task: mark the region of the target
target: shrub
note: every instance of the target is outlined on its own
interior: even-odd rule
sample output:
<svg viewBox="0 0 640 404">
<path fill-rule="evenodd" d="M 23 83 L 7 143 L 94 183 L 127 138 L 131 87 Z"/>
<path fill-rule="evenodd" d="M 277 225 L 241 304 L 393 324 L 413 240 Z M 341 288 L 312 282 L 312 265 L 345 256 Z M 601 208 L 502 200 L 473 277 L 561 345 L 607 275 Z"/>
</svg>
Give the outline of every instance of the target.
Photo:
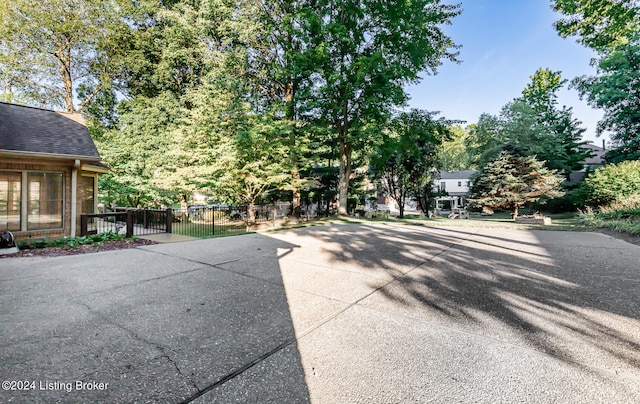
<svg viewBox="0 0 640 404">
<path fill-rule="evenodd" d="M 98 245 L 106 241 L 115 241 L 124 239 L 126 236 L 112 232 L 103 233 L 79 237 L 64 237 L 53 239 L 46 239 L 24 240 L 19 243 L 19 249 L 32 249 L 53 247 L 66 248 L 72 248 L 81 245 L 85 245 L 89 244 L 94 245 Z"/>
<path fill-rule="evenodd" d="M 585 179 L 582 189 L 586 198 L 586 202 L 594 206 L 604 206 L 616 202 L 621 202 L 636 195 L 640 195 L 640 161 L 626 161 L 616 164 L 611 164 L 596 170 Z"/>
</svg>

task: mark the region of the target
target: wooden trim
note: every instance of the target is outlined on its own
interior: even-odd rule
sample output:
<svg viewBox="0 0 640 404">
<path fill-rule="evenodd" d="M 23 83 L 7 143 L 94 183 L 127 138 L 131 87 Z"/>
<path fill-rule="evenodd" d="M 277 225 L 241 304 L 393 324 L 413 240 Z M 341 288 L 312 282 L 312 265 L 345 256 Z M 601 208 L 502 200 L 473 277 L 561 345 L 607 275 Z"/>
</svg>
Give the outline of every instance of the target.
<svg viewBox="0 0 640 404">
<path fill-rule="evenodd" d="M 4 150 L 0 150 L 0 156 L 3 156 L 15 158 L 25 158 L 29 159 L 38 158 L 50 159 L 59 160 L 74 160 L 78 159 L 87 161 L 98 162 L 102 158 L 93 156 L 71 155 L 48 153 L 34 152 L 20 151 Z"/>
</svg>

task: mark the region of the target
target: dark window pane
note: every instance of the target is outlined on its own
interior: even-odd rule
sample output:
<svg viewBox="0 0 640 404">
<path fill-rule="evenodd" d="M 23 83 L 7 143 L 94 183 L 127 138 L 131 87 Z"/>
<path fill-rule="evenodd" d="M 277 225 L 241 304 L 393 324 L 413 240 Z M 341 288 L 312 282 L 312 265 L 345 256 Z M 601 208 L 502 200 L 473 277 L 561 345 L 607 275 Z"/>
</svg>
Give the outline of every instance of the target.
<svg viewBox="0 0 640 404">
<path fill-rule="evenodd" d="M 21 173 L 17 172 L 0 172 L 0 231 L 8 230 L 11 231 L 19 231 L 21 228 Z"/>
<path fill-rule="evenodd" d="M 81 200 L 81 214 L 88 214 L 95 213 L 94 194 L 94 177 L 81 176 L 79 182 L 79 189 Z"/>
<path fill-rule="evenodd" d="M 64 200 L 63 173 L 50 173 L 28 172 L 28 209 L 27 216 L 28 230 L 54 229 L 63 227 L 63 204 Z"/>
</svg>

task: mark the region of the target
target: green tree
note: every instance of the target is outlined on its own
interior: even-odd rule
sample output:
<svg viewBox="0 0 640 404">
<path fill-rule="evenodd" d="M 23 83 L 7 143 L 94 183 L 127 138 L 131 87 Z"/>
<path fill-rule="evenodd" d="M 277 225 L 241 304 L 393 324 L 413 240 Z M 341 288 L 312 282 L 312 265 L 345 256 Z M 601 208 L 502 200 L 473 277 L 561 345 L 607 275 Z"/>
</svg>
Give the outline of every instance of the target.
<svg viewBox="0 0 640 404">
<path fill-rule="evenodd" d="M 390 122 L 388 131 L 383 142 L 377 148 L 371 159 L 371 167 L 375 175 L 379 179 L 384 191 L 399 204 L 399 218 L 404 217 L 404 206 L 409 197 L 416 200 L 422 210 L 426 213 L 429 205 L 433 181 L 437 170 L 437 154 L 443 142 L 451 137 L 451 127 L 454 122 L 441 118 L 436 119 L 436 113 L 413 109 L 409 112 L 401 113 Z"/>
<path fill-rule="evenodd" d="M 441 170 L 453 171 L 475 169 L 473 158 L 470 145 L 470 136 L 471 131 L 475 130 L 475 125 L 464 127 L 460 125 L 455 125 L 450 128 L 451 139 L 443 142 L 437 157 Z"/>
<path fill-rule="evenodd" d="M 309 47 L 308 34 L 308 19 L 310 2 L 289 0 L 266 0 L 258 3 L 257 14 L 260 28 L 249 45 L 253 55 L 249 68 L 249 80 L 255 84 L 252 102 L 257 110 L 264 114 L 269 114 L 272 121 L 277 122 L 281 130 L 274 132 L 275 140 L 288 148 L 288 164 L 291 170 L 291 176 L 285 188 L 291 192 L 292 208 L 292 216 L 299 217 L 301 208 L 301 189 L 309 183 L 310 179 L 301 177 L 301 171 L 307 171 L 310 151 L 308 147 L 315 126 L 304 119 L 308 107 L 303 101 L 308 96 L 313 84 L 311 77 L 314 71 L 315 49 Z"/>
<path fill-rule="evenodd" d="M 637 0 L 552 0 L 552 9 L 567 16 L 554 24 L 557 31 L 563 37 L 578 36 L 578 42 L 599 52 L 605 52 L 609 49 L 627 43 L 629 36 L 638 31 L 640 24 L 639 4 Z"/>
<path fill-rule="evenodd" d="M 371 140 L 372 128 L 387 120 L 391 108 L 406 103 L 405 84 L 418 81 L 420 72 L 434 72 L 443 59 L 456 60 L 455 45 L 440 29 L 440 25 L 447 24 L 459 13 L 458 6 L 444 5 L 438 0 L 423 0 L 408 2 L 399 2 L 323 0 L 316 2 L 307 20 L 310 41 L 308 45 L 316 50 L 317 82 L 314 96 L 308 100 L 316 107 L 317 116 L 332 126 L 338 146 L 340 170 L 339 175 L 339 214 L 346 214 L 349 183 L 351 177 L 353 152 L 366 146 Z"/>
<path fill-rule="evenodd" d="M 247 132 L 247 117 L 254 113 L 246 100 L 252 89 L 248 80 L 249 40 L 254 34 L 255 24 L 251 23 L 252 4 L 247 2 L 208 0 L 197 2 L 178 1 L 126 3 L 123 12 L 129 15 L 129 29 L 118 31 L 114 36 L 114 53 L 119 61 L 119 79 L 125 88 L 126 99 L 119 108 L 120 123 L 99 142 L 101 151 L 116 174 L 112 179 L 129 183 L 135 180 L 138 189 L 152 191 L 163 204 L 179 201 L 184 209 L 195 190 L 212 191 L 216 185 L 215 180 L 221 177 L 220 157 L 228 158 L 223 152 L 244 159 L 253 154 L 239 152 L 231 145 L 252 147 L 250 142 L 233 142 L 239 131 Z M 162 110 L 164 115 L 159 117 L 156 110 Z"/>
<path fill-rule="evenodd" d="M 525 146 L 529 153 L 545 163 L 547 168 L 560 171 L 567 180 L 572 171 L 580 170 L 586 157 L 590 156 L 590 151 L 582 145 L 586 143 L 580 139 L 586 129 L 580 127 L 581 123 L 574 118 L 572 109 L 565 106 L 558 107 L 557 94 L 567 81 L 561 78 L 561 73 L 539 68 L 531 77 L 531 81 L 523 91 L 522 95 L 504 106 L 499 116 L 482 115 L 472 135 L 472 152 L 481 167 L 490 159 L 506 144 L 510 143 Z"/>
<path fill-rule="evenodd" d="M 239 122 L 233 136 L 227 136 L 220 138 L 216 156 L 217 172 L 214 189 L 224 200 L 234 203 L 240 202 L 248 205 L 249 216 L 247 220 L 251 223 L 255 221 L 255 205 L 258 199 L 271 190 L 282 186 L 289 177 L 289 168 L 286 164 L 287 160 L 288 150 L 286 146 L 272 143 L 275 134 L 271 133 L 276 127 L 270 122 L 266 122 L 259 115 Z M 266 149 L 267 142 L 270 146 Z"/>
<path fill-rule="evenodd" d="M 625 198 L 631 197 L 635 195 L 640 195 L 640 161 L 624 161 L 617 164 L 610 164 L 594 171 L 586 178 L 582 185 L 582 191 L 586 197 L 586 202 L 593 205 L 600 206 L 608 205 L 613 202 L 623 202 Z"/>
<path fill-rule="evenodd" d="M 89 0 L 2 0 L 0 8 L 0 82 L 5 88 L 5 100 L 56 108 L 61 107 L 70 112 L 79 111 L 111 83 L 112 72 L 104 42 L 117 22 L 115 18 L 115 0 Z M 77 96 L 82 97 L 76 107 Z"/>
<path fill-rule="evenodd" d="M 597 65 L 597 75 L 589 77 L 585 76 L 577 78 L 573 82 L 582 96 L 586 98 L 590 105 L 604 110 L 604 117 L 598 124 L 598 133 L 609 131 L 616 147 L 605 154 L 607 161 L 615 162 L 640 159 L 640 31 L 632 37 L 630 42 L 619 46 L 600 58 Z"/>
<path fill-rule="evenodd" d="M 520 99 L 531 108 L 537 122 L 542 129 L 532 144 L 533 150 L 539 160 L 544 160 L 547 167 L 562 173 L 568 181 L 571 172 L 582 169 L 584 160 L 591 155 L 590 150 L 582 146 L 587 143 L 581 139 L 585 129 L 580 126 L 582 123 L 574 118 L 572 108 L 564 106 L 560 108 L 557 101 L 557 94 L 568 81 L 561 78 L 561 72 L 540 68 L 530 77 L 531 81 L 524 90 Z"/>
<path fill-rule="evenodd" d="M 555 171 L 550 170 L 534 157 L 527 154 L 522 148 L 508 144 L 502 151 L 484 166 L 473 181 L 468 200 L 470 207 L 494 210 L 499 209 L 509 209 L 514 219 L 518 216 L 518 209 L 528 203 L 561 196 L 560 185 L 563 179 L 556 175 Z"/>
</svg>

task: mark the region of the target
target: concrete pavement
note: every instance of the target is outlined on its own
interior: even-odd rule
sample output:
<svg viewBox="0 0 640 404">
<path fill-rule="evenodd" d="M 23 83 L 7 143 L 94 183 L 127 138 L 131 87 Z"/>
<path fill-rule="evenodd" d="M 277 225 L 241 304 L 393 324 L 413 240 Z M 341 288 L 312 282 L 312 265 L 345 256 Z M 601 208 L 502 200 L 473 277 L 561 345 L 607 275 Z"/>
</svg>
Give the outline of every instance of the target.
<svg viewBox="0 0 640 404">
<path fill-rule="evenodd" d="M 0 389 L 1 402 L 312 402 L 316 403 L 459 402 L 640 402 L 640 248 L 601 234 L 542 231 L 378 225 L 329 225 L 279 232 L 147 246 L 136 249 L 67 257 L 2 259 L 0 263 L 0 380 L 12 382 Z"/>
</svg>

